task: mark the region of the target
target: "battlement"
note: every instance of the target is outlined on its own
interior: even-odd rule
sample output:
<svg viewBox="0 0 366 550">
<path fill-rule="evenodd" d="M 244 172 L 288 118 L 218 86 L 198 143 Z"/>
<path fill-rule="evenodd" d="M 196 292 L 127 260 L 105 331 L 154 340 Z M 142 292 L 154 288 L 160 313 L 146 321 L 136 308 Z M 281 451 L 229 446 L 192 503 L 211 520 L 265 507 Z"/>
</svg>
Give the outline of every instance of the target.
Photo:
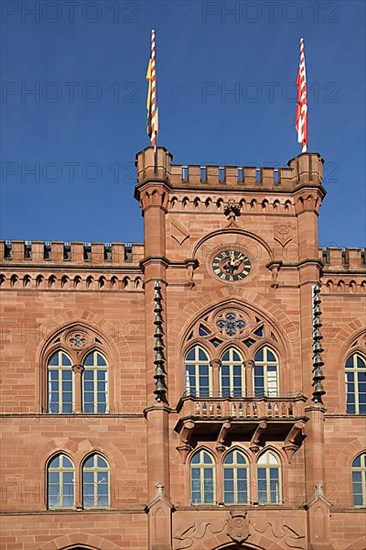
<svg viewBox="0 0 366 550">
<path fill-rule="evenodd" d="M 0 261 L 6 264 L 16 264 L 23 263 L 28 265 L 33 264 L 62 264 L 66 265 L 74 264 L 78 265 L 83 264 L 120 266 L 125 265 L 138 264 L 144 258 L 144 245 L 141 243 L 93 243 L 73 242 L 51 241 L 26 241 L 14 240 L 12 241 L 0 241 Z"/>
<path fill-rule="evenodd" d="M 323 160 L 318 153 L 304 153 L 290 160 L 287 167 L 276 168 L 272 167 L 235 166 L 227 165 L 223 166 L 213 165 L 202 166 L 198 165 L 178 165 L 172 163 L 172 156 L 165 148 L 159 147 L 154 154 L 153 148 L 149 147 L 137 154 L 136 159 L 137 176 L 138 182 L 137 188 L 151 181 L 163 181 L 173 188 L 187 189 L 192 188 L 228 188 L 234 190 L 249 190 L 293 191 L 304 185 L 321 186 L 323 175 Z"/>
<path fill-rule="evenodd" d="M 328 247 L 319 248 L 319 258 L 323 261 L 325 270 L 329 270 L 356 271 L 366 271 L 366 248 L 350 248 Z"/>
</svg>

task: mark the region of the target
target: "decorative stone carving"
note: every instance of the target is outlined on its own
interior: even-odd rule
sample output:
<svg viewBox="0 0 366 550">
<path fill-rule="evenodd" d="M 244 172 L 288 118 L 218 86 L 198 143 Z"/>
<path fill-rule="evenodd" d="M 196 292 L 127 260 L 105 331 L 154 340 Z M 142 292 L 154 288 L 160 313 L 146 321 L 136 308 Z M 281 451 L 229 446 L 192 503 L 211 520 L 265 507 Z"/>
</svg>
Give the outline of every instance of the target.
<svg viewBox="0 0 366 550">
<path fill-rule="evenodd" d="M 250 535 L 249 528 L 249 522 L 248 513 L 246 512 L 243 514 L 237 514 L 230 512 L 231 517 L 227 520 L 227 533 L 230 538 L 235 542 L 241 543 L 247 540 Z"/>
<path fill-rule="evenodd" d="M 227 313 L 221 318 L 217 320 L 216 324 L 220 331 L 230 337 L 236 336 L 238 333 L 241 334 L 246 326 L 246 322 L 241 319 L 237 319 L 236 313 L 231 312 Z"/>
<path fill-rule="evenodd" d="M 278 283 L 278 278 L 281 266 L 282 266 L 282 261 L 273 261 L 266 265 L 267 266 L 271 272 L 272 278 L 271 288 L 278 288 L 279 284 Z"/>
<path fill-rule="evenodd" d="M 227 542 L 232 541 L 240 545 L 249 539 L 255 544 L 258 540 L 258 536 L 265 535 L 269 540 L 280 542 L 281 545 L 290 549 L 305 550 L 306 546 L 306 539 L 302 529 L 298 524 L 290 523 L 281 518 L 271 521 L 253 519 L 249 519 L 247 510 L 243 513 L 230 511 L 228 516 L 225 520 L 198 521 L 191 522 L 183 528 L 181 526 L 175 533 L 173 537 L 173 550 L 185 550 L 187 549 L 198 550 L 203 547 L 208 548 L 211 540 L 214 536 L 220 534 L 220 541 L 225 533 L 228 538 Z"/>
<path fill-rule="evenodd" d="M 75 373 L 79 373 L 81 374 L 83 373 L 85 369 L 83 365 L 79 364 L 74 364 L 72 367 L 72 371 Z"/>
<path fill-rule="evenodd" d="M 293 228 L 291 223 L 289 222 L 286 224 L 280 223 L 276 223 L 274 226 L 274 239 L 284 248 L 292 239 Z"/>
<path fill-rule="evenodd" d="M 70 346 L 74 349 L 80 350 L 85 348 L 88 344 L 88 336 L 85 332 L 81 331 L 74 331 L 68 335 L 68 342 Z"/>
<path fill-rule="evenodd" d="M 203 539 L 212 535 L 218 534 L 224 531 L 227 524 L 227 519 L 222 520 L 212 521 L 205 521 L 201 522 L 197 521 L 191 523 L 182 530 L 180 528 L 173 537 L 173 550 L 185 550 L 191 548 L 198 549 Z"/>
<path fill-rule="evenodd" d="M 283 523 L 283 520 L 275 520 L 273 521 L 251 522 L 250 524 L 253 531 L 262 534 L 266 534 L 267 538 L 281 541 L 281 544 L 285 544 L 288 548 L 293 549 L 305 550 L 306 546 L 306 540 L 301 528 L 292 524 Z"/>
<path fill-rule="evenodd" d="M 172 220 L 174 221 L 171 221 L 171 236 L 180 246 L 184 243 L 186 239 L 188 239 L 190 235 L 189 231 L 183 224 L 176 220 Z"/>
<path fill-rule="evenodd" d="M 225 215 L 229 221 L 235 221 L 238 216 L 240 216 L 241 205 L 238 203 L 233 199 L 229 199 L 227 203 L 224 204 L 224 211 Z"/>
</svg>

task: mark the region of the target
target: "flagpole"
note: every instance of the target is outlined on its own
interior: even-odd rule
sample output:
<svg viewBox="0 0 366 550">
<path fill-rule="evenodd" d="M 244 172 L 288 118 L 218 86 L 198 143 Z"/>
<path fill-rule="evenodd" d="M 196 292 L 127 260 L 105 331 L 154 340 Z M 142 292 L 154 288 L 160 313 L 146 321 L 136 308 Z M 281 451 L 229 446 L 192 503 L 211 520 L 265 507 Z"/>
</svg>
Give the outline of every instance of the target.
<svg viewBox="0 0 366 550">
<path fill-rule="evenodd" d="M 302 153 L 307 152 L 308 142 L 308 108 L 307 85 L 305 57 L 304 38 L 300 38 L 300 57 L 297 77 L 296 81 L 297 93 L 296 116 L 295 126 L 297 133 L 298 141 L 302 146 Z"/>
<path fill-rule="evenodd" d="M 152 28 L 151 35 L 151 49 L 150 56 L 146 78 L 148 82 L 147 107 L 147 132 L 150 139 L 151 145 L 153 147 L 154 165 L 154 171 L 157 172 L 157 147 L 158 125 L 157 89 L 156 68 L 156 37 L 155 30 Z"/>
<path fill-rule="evenodd" d="M 157 119 L 157 106 L 156 67 L 156 37 L 155 30 L 152 30 L 152 34 L 151 38 L 152 42 L 151 47 L 152 69 L 152 95 L 153 117 L 153 129 L 152 127 L 153 134 L 154 156 L 154 172 L 156 175 L 157 171 L 158 160 L 157 157 L 157 138 L 158 134 Z"/>
</svg>

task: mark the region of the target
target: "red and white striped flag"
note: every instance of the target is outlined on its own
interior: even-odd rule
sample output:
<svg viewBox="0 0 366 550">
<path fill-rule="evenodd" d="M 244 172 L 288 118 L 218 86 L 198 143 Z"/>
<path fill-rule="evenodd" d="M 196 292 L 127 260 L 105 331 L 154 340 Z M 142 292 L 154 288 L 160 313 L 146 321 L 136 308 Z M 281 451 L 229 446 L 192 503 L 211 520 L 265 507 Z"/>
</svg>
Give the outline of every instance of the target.
<svg viewBox="0 0 366 550">
<path fill-rule="evenodd" d="M 158 112 L 157 101 L 156 78 L 156 55 L 155 32 L 153 29 L 151 35 L 151 55 L 149 61 L 146 77 L 148 82 L 147 107 L 147 133 L 151 140 L 151 144 L 156 151 L 158 128 Z"/>
<path fill-rule="evenodd" d="M 308 144 L 308 107 L 307 92 L 306 69 L 305 64 L 304 41 L 302 37 L 300 40 L 300 59 L 298 72 L 296 81 L 297 91 L 296 119 L 295 126 L 298 137 L 298 143 L 301 143 L 302 147 L 302 152 L 306 152 Z"/>
</svg>

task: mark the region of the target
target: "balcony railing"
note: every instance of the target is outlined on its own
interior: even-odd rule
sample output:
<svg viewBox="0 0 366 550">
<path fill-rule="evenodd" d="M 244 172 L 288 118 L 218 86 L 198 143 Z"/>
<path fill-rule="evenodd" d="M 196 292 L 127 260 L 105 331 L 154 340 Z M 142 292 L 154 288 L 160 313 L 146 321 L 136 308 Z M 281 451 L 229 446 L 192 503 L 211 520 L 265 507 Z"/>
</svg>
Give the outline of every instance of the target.
<svg viewBox="0 0 366 550">
<path fill-rule="evenodd" d="M 271 419 L 279 419 L 294 420 L 305 416 L 304 405 L 306 398 L 302 395 L 294 397 L 242 397 L 238 398 L 230 397 L 202 397 L 184 396 L 178 403 L 177 410 L 180 414 L 180 418 L 194 418 L 198 420 L 211 419 L 246 419 L 250 420 Z"/>
<path fill-rule="evenodd" d="M 305 414 L 305 407 L 306 397 L 302 395 L 294 397 L 203 397 L 183 396 L 177 405 L 178 418 L 175 429 L 179 436 L 180 443 L 177 447 L 184 463 L 198 441 L 216 441 L 216 447 L 217 451 L 223 451 L 232 440 L 239 441 L 246 441 L 251 451 L 256 452 L 268 441 L 274 440 L 282 442 L 282 447 L 287 456 L 289 461 L 300 446 L 304 437 L 303 429 L 308 419 Z"/>
</svg>

